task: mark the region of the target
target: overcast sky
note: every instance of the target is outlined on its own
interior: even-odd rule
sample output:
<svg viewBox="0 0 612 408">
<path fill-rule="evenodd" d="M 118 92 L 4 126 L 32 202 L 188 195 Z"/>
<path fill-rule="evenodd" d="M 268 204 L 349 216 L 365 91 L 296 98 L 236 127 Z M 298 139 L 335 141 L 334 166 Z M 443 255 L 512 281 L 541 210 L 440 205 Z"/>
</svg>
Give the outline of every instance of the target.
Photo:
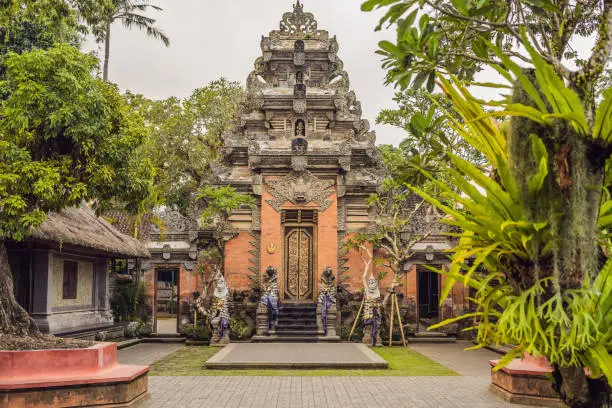
<svg viewBox="0 0 612 408">
<path fill-rule="evenodd" d="M 154 99 L 161 99 L 171 96 L 186 97 L 196 88 L 201 87 L 222 76 L 244 84 L 256 58 L 261 55 L 260 44 L 261 36 L 279 28 L 279 23 L 284 12 L 291 11 L 294 0 L 227 0 L 223 1 L 201 0 L 152 0 L 153 4 L 161 6 L 164 10 L 160 12 L 150 11 L 148 15 L 157 19 L 157 24 L 170 37 L 171 47 L 165 48 L 161 42 L 146 38 L 145 34 L 137 30 L 127 31 L 118 22 L 112 27 L 109 78 L 124 90 L 130 90 Z M 393 87 L 384 87 L 384 72 L 380 67 L 380 56 L 374 53 L 380 40 L 394 38 L 394 30 L 373 32 L 381 14 L 360 12 L 361 0 L 303 0 L 305 11 L 314 13 L 321 29 L 328 30 L 331 35 L 337 35 L 340 47 L 339 54 L 351 79 L 351 84 L 363 106 L 364 116 L 377 131 L 378 143 L 391 143 L 397 145 L 405 135 L 403 130 L 391 127 L 374 125 L 375 119 L 381 109 L 395 107 Z M 95 49 L 95 44 L 89 46 Z"/>
</svg>

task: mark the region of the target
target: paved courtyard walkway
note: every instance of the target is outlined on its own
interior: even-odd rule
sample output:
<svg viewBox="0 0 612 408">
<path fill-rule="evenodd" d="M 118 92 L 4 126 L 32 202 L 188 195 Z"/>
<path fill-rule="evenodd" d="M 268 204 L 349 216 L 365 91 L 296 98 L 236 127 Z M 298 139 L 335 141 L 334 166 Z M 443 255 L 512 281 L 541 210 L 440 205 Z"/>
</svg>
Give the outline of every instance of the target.
<svg viewBox="0 0 612 408">
<path fill-rule="evenodd" d="M 203 407 L 212 408 L 363 408 L 367 407 L 402 408 L 529 408 L 525 406 L 507 403 L 489 391 L 490 375 L 488 360 L 500 356 L 487 350 L 468 352 L 462 350 L 471 343 L 450 344 L 412 344 L 411 348 L 458 372 L 461 376 L 431 377 L 211 377 L 149 377 L 150 396 L 137 404 L 136 408 L 160 408 L 164 407 L 199 408 Z M 146 361 L 159 359 L 183 346 L 168 344 L 142 344 L 120 351 L 119 361 L 123 363 L 141 364 Z"/>
<path fill-rule="evenodd" d="M 134 346 L 123 349 L 118 351 L 118 360 L 120 364 L 143 365 L 150 365 L 170 354 L 184 347 L 184 344 L 147 343 L 141 343 Z"/>
<path fill-rule="evenodd" d="M 414 344 L 410 344 L 410 348 L 422 354 L 464 376 L 481 376 L 490 377 L 491 369 L 488 360 L 498 359 L 502 356 L 487 349 L 481 349 L 469 351 L 464 350 L 475 345 L 473 343 L 465 341 L 458 341 L 457 343 L 445 344 L 418 343 Z"/>
</svg>

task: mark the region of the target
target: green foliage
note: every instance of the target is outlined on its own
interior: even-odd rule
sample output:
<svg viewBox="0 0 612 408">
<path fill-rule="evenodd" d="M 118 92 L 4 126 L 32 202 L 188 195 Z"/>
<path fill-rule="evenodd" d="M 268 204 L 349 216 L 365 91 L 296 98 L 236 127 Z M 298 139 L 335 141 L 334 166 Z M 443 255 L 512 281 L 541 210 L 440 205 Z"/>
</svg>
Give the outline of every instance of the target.
<svg viewBox="0 0 612 408">
<path fill-rule="evenodd" d="M 452 126 L 452 121 L 461 122 L 461 117 L 455 113 L 449 100 L 442 93 L 430 93 L 421 89 L 407 89 L 397 93 L 394 99 L 398 104 L 398 108 L 383 110 L 377 118 L 377 123 L 382 123 L 399 127 L 405 130 L 407 136 L 399 145 L 399 149 L 392 146 L 380 146 L 379 150 L 387 171 L 389 181 L 399 185 L 406 183 L 430 190 L 434 187 L 422 173 L 422 169 L 435 176 L 443 172 L 448 162 L 447 152 L 457 155 L 477 165 L 481 166 L 486 163 L 481 153 L 471 147 Z"/>
<path fill-rule="evenodd" d="M 463 86 L 441 78 L 441 82 L 463 119 L 463 126 L 457 128 L 473 146 L 478 147 L 495 168 L 495 178 L 488 177 L 472 164 L 450 153 L 451 164 L 443 181 L 428 175 L 441 191 L 441 197 L 459 206 L 444 204 L 436 197 L 415 187 L 410 188 L 451 217 L 444 221 L 462 230 L 449 271 L 434 270 L 446 277 L 441 299 L 445 299 L 456 281 L 475 289 L 476 312 L 442 322 L 431 329 L 463 319 L 474 319 L 480 347 L 491 344 L 513 344 L 518 348 L 500 362 L 498 369 L 523 352 L 549 357 L 550 361 L 563 367 L 587 366 L 596 377 L 605 374 L 609 379 L 612 372 L 610 321 L 610 308 L 612 304 L 612 263 L 608 263 L 599 274 L 592 270 L 592 257 L 597 258 L 596 234 L 589 235 L 584 232 L 589 223 L 597 222 L 597 213 L 589 212 L 594 219 L 582 218 L 583 208 L 599 208 L 598 200 L 584 198 L 588 203 L 580 203 L 573 190 L 564 195 L 561 175 L 553 176 L 558 169 L 551 160 L 551 155 L 556 155 L 553 140 L 568 140 L 568 129 L 574 128 L 576 140 L 590 140 L 589 134 L 579 134 L 580 119 L 569 103 L 552 107 L 548 100 L 569 94 L 564 85 L 536 72 L 535 78 L 523 77 L 519 89 L 528 81 L 536 92 L 526 91 L 534 105 L 509 102 L 503 114 L 529 118 L 540 117 L 538 135 L 530 132 L 529 123 L 513 124 L 512 129 L 502 126 L 513 145 L 521 139 L 524 146 L 514 155 L 509 155 L 504 134 L 491 120 L 494 113 L 486 114 Z M 541 98 L 544 109 L 556 109 L 554 126 L 546 122 L 548 113 L 538 111 L 536 98 Z M 574 217 L 580 217 L 580 229 L 570 232 L 577 225 Z M 581 162 L 573 162 L 573 169 L 580 169 Z M 524 166 L 527 161 L 534 163 L 529 169 Z M 574 256 L 573 247 L 583 254 Z M 584 239 L 578 240 L 576 234 L 583 234 Z M 577 202 L 581 208 L 572 208 Z M 576 264 L 581 268 L 576 274 Z"/>
<path fill-rule="evenodd" d="M 479 344 L 476 348 L 491 344 L 510 344 L 517 345 L 513 352 L 506 355 L 494 369 L 499 370 L 524 352 L 547 356 L 551 362 L 564 366 L 581 366 L 588 367 L 594 379 L 603 375 L 612 379 L 612 331 L 612 260 L 607 262 L 601 272 L 593 282 L 586 281 L 581 288 L 567 290 L 549 295 L 554 284 L 553 277 L 542 278 L 518 294 L 502 273 L 491 273 L 486 276 L 461 274 L 453 271 L 447 272 L 440 270 L 435 271 L 449 278 L 475 289 L 476 311 L 441 323 L 430 328 L 434 329 L 464 319 L 477 322 L 471 329 L 477 331 Z"/>
<path fill-rule="evenodd" d="M 496 48 L 502 50 L 505 57 L 532 63 L 530 59 L 518 50 L 517 44 L 524 44 L 519 28 L 525 26 L 529 37 L 545 60 L 555 66 L 555 70 L 570 79 L 569 70 L 563 64 L 565 58 L 583 67 L 585 82 L 578 84 L 582 89 L 591 89 L 603 69 L 610 51 L 606 32 L 609 28 L 608 12 L 610 8 L 600 1 L 564 2 L 522 0 L 511 2 L 500 0 L 476 1 L 466 0 L 454 0 L 450 2 L 441 0 L 367 0 L 362 5 L 362 10 L 386 9 L 377 30 L 385 26 L 396 26 L 397 35 L 395 43 L 382 41 L 377 52 L 384 57 L 383 68 L 388 71 L 387 82 L 395 84 L 403 89 L 411 86 L 415 89 L 425 86 L 430 93 L 434 90 L 436 73 L 445 72 L 452 74 L 463 80 L 472 80 L 475 74 L 485 65 L 502 62 L 499 55 L 487 44 L 495 44 Z M 579 59 L 578 53 L 572 46 L 573 41 L 594 37 L 596 31 L 598 35 L 592 56 L 586 62 Z M 596 54 L 600 51 L 604 51 L 604 58 L 600 60 Z"/>
<path fill-rule="evenodd" d="M 198 325 L 194 327 L 193 325 L 186 325 L 182 326 L 180 331 L 182 335 L 190 339 L 201 341 L 206 341 L 210 340 L 211 336 L 211 330 L 209 326 L 205 324 L 201 324 L 203 325 Z"/>
<path fill-rule="evenodd" d="M 223 144 L 222 136 L 229 128 L 237 103 L 243 92 L 240 84 L 222 78 L 196 90 L 187 99 L 170 98 L 159 101 L 147 99 L 143 96 L 129 93 L 125 96 L 133 108 L 144 117 L 151 135 L 146 144 L 145 156 L 151 160 L 156 169 L 155 185 L 158 192 L 159 201 L 183 213 L 187 211 L 191 194 L 207 181 L 211 172 L 211 165 L 219 156 L 220 149 Z"/>
<path fill-rule="evenodd" d="M 249 195 L 240 193 L 234 188 L 230 186 L 205 186 L 199 190 L 196 199 L 201 200 L 206 203 L 206 207 L 200 217 L 203 225 L 212 225 L 220 219 L 224 219 L 230 216 L 233 211 L 242 207 L 253 207 L 255 204 L 255 199 Z"/>
<path fill-rule="evenodd" d="M 150 336 L 153 332 L 153 328 L 151 324 L 141 322 L 138 326 L 137 331 L 137 335 L 140 336 L 145 336 L 143 337 Z"/>
<path fill-rule="evenodd" d="M 39 225 L 44 219 L 44 213 L 77 204 L 84 200 L 94 200 L 99 210 L 104 209 L 114 199 L 119 198 L 133 209 L 151 193 L 153 170 L 149 161 L 138 156 L 139 148 L 147 135 L 142 119 L 130 109 L 114 87 L 91 75 L 98 64 L 93 56 L 81 54 L 75 47 L 61 45 L 42 50 L 37 50 L 21 54 L 9 53 L 4 60 L 6 67 L 4 78 L 0 82 L 0 92 L 6 96 L 0 103 L 0 174 L 0 238 L 22 239 L 32 227 Z"/>
<path fill-rule="evenodd" d="M 100 25 L 105 21 L 106 16 L 113 7 L 112 0 L 39 0 L 35 1 L 15 0 L 2 0 L 0 4 L 0 56 L 9 52 L 21 53 L 41 48 L 45 49 L 59 43 L 79 44 L 87 33 L 98 34 Z"/>
<path fill-rule="evenodd" d="M 149 0 L 140 0 L 137 2 L 130 0 L 112 0 L 112 8 L 105 17 L 103 24 L 96 32 L 98 42 L 105 41 L 105 50 L 103 72 L 103 79 L 108 81 L 108 71 L 110 52 L 111 25 L 116 21 L 120 21 L 126 29 L 136 28 L 145 32 L 148 37 L 161 41 L 167 48 L 170 44 L 170 39 L 164 34 L 162 30 L 155 26 L 155 19 L 147 16 L 142 13 L 150 9 L 161 11 L 160 7 L 149 3 Z"/>
<path fill-rule="evenodd" d="M 111 310 L 116 321 L 120 322 L 143 321 L 147 320 L 147 313 L 145 309 L 145 290 L 144 283 L 138 283 L 134 282 L 128 284 L 119 286 L 111 299 Z"/>
<path fill-rule="evenodd" d="M 237 318 L 230 318 L 230 340 L 245 340 L 253 336 L 253 330 L 243 319 Z"/>
<path fill-rule="evenodd" d="M 351 337 L 351 342 L 360 343 L 362 340 L 364 335 L 363 326 L 361 325 L 357 325 Z M 347 327 L 343 326 L 342 328 L 341 326 L 341 340 L 344 341 L 348 341 L 348 337 L 350 333 L 351 329 L 351 327 Z"/>
</svg>

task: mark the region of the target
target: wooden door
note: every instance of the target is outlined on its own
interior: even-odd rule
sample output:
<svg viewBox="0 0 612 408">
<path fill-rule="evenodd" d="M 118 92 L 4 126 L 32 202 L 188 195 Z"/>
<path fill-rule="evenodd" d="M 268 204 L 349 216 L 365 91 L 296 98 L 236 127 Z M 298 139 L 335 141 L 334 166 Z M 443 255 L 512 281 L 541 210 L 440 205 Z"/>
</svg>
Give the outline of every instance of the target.
<svg viewBox="0 0 612 408">
<path fill-rule="evenodd" d="M 314 258 L 313 253 L 314 244 L 313 227 L 288 227 L 285 231 L 285 299 L 292 300 L 313 300 L 313 262 Z"/>
</svg>

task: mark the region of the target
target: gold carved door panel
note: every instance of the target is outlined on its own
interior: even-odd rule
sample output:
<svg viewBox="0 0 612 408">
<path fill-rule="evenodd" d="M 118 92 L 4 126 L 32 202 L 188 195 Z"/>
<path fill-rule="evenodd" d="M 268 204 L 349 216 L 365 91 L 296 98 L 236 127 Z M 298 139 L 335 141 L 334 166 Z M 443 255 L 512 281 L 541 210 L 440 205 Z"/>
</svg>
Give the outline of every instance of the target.
<svg viewBox="0 0 612 408">
<path fill-rule="evenodd" d="M 293 300 L 303 300 L 312 299 L 313 291 L 313 232 L 312 228 L 307 228 L 299 227 L 297 228 L 287 228 L 285 236 L 285 298 Z"/>
</svg>

